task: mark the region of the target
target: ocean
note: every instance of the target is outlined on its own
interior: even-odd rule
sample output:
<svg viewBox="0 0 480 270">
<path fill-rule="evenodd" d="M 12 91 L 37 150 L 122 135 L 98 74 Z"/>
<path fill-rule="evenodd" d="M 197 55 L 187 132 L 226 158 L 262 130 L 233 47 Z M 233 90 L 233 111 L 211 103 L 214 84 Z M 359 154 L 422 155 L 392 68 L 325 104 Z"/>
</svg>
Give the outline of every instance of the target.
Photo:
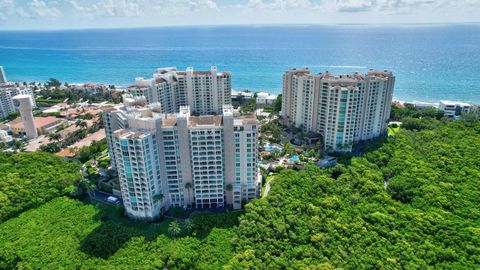
<svg viewBox="0 0 480 270">
<path fill-rule="evenodd" d="M 219 70 L 232 71 L 232 87 L 237 90 L 265 91 L 276 94 L 281 93 L 283 72 L 293 67 L 310 67 L 313 72 L 331 71 L 339 73 L 364 72 L 369 68 L 392 70 L 396 75 L 395 98 L 399 100 L 437 102 L 442 99 L 458 100 L 476 103 L 480 103 L 480 24 L 466 25 L 423 25 L 389 26 L 348 25 L 334 26 L 228 26 L 206 27 L 178 27 L 102 30 L 34 31 L 0 31 L 0 65 L 4 66 L 8 79 L 12 81 L 45 81 L 51 77 L 71 83 L 95 82 L 125 86 L 133 84 L 135 77 L 150 77 L 157 67 L 174 66 L 182 70 L 190 66 L 197 70 L 208 69 L 215 64 Z"/>
</svg>

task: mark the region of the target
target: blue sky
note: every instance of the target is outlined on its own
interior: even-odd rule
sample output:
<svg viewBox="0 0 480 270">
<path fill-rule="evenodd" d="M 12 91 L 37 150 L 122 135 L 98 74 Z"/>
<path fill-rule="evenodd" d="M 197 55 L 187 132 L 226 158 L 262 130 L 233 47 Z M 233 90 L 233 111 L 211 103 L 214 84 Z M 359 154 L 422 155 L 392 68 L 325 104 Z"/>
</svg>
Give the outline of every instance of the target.
<svg viewBox="0 0 480 270">
<path fill-rule="evenodd" d="M 0 0 L 0 30 L 13 29 L 41 29 L 107 28 L 130 27 L 167 26 L 176 25 L 217 25 L 240 24 L 377 24 L 414 23 L 453 23 L 476 22 L 480 21 L 480 0 L 149 0 Z"/>
</svg>

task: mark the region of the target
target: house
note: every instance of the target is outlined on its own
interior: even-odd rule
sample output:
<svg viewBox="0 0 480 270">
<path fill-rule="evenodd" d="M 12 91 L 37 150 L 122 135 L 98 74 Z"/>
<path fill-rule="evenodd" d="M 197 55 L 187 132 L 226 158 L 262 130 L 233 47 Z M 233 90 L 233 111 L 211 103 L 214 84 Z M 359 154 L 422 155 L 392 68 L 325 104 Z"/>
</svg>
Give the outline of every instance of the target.
<svg viewBox="0 0 480 270">
<path fill-rule="evenodd" d="M 463 113 L 467 113 L 471 111 L 472 106 L 468 103 L 457 101 L 441 100 L 439 105 L 439 109 L 443 111 L 444 111 L 446 117 L 456 118 L 454 117 L 460 115 Z"/>
<path fill-rule="evenodd" d="M 273 105 L 275 102 L 277 98 L 277 96 L 264 92 L 259 92 L 258 94 L 257 92 L 256 102 L 257 104 L 262 105 Z"/>
</svg>

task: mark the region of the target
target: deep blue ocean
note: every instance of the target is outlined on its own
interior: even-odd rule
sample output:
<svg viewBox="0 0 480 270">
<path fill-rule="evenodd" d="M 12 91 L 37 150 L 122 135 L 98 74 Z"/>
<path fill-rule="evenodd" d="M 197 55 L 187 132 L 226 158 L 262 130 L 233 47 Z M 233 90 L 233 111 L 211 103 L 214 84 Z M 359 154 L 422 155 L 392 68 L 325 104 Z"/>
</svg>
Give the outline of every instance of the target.
<svg viewBox="0 0 480 270">
<path fill-rule="evenodd" d="M 182 70 L 191 65 L 197 70 L 209 69 L 212 64 L 223 70 L 232 71 L 233 89 L 265 90 L 272 93 L 281 93 L 282 73 L 289 68 L 308 66 L 315 72 L 325 71 L 342 72 L 365 71 L 370 67 L 380 69 L 391 69 L 396 75 L 395 98 L 407 101 L 436 101 L 448 99 L 480 103 L 480 25 L 423 25 L 390 27 L 382 26 L 235 26 L 213 27 L 183 27 L 101 30 L 88 30 L 37 32 L 22 31 L 16 32 L 0 32 L 0 65 L 4 65 L 9 81 L 44 81 L 51 77 L 72 83 L 79 82 L 96 82 L 126 86 L 132 84 L 137 76 L 150 77 L 156 67 L 175 66 Z"/>
</svg>

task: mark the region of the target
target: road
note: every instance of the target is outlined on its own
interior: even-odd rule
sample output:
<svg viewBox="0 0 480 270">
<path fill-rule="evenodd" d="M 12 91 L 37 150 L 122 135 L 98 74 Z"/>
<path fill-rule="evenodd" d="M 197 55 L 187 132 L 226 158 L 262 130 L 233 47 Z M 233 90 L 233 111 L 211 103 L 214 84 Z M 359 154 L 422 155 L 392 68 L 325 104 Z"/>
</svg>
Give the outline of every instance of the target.
<svg viewBox="0 0 480 270">
<path fill-rule="evenodd" d="M 270 182 L 272 181 L 270 181 L 266 183 L 265 190 L 263 196 L 264 197 L 266 197 L 267 196 L 270 189 Z"/>
<path fill-rule="evenodd" d="M 275 180 L 275 177 L 273 176 L 269 176 L 272 178 L 268 179 L 267 177 L 267 181 L 265 185 L 265 189 L 262 197 L 266 197 L 268 194 L 270 190 L 270 186 L 271 188 L 270 184 Z"/>
<path fill-rule="evenodd" d="M 89 192 L 89 195 L 92 200 L 100 201 L 101 202 L 108 203 L 107 200 L 107 199 L 109 196 L 113 196 L 115 195 L 111 194 L 97 190 L 95 190 Z M 119 198 L 116 196 L 119 200 L 121 206 L 123 203 L 123 201 Z"/>
</svg>

